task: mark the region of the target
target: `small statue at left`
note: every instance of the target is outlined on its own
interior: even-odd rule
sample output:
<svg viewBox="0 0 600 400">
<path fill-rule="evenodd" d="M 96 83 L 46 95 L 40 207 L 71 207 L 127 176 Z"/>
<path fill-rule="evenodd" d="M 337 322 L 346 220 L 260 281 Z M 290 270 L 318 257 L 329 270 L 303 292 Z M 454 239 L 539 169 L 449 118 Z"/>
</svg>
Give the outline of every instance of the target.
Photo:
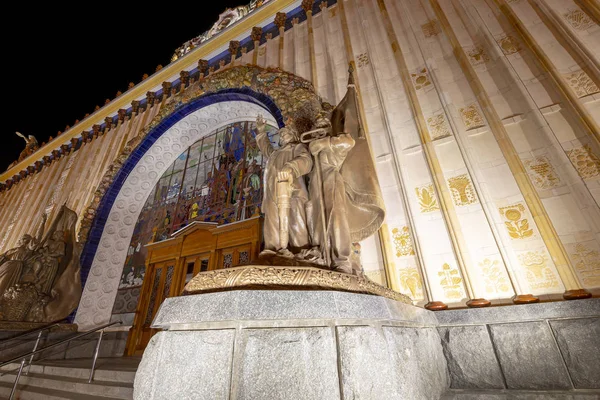
<svg viewBox="0 0 600 400">
<path fill-rule="evenodd" d="M 7 170 L 11 168 L 15 165 L 20 162 L 39 149 L 39 145 L 37 139 L 32 135 L 28 135 L 28 138 L 24 135 L 17 131 L 16 135 L 24 139 L 26 143 L 25 148 L 21 152 L 18 159 L 16 160 L 8 166 Z"/>
<path fill-rule="evenodd" d="M 32 135 L 28 135 L 28 138 L 24 135 L 17 131 L 18 132 L 14 132 L 20 137 L 23 138 L 26 143 L 26 147 L 25 148 L 20 154 L 18 160 L 19 163 L 40 148 L 37 139 Z"/>
<path fill-rule="evenodd" d="M 0 256 L 0 320 L 11 321 L 47 322 L 65 318 L 77 306 L 81 293 L 79 258 L 81 249 L 75 238 L 75 230 L 77 214 L 63 205 L 48 231 L 44 234 L 47 217 L 44 213 L 39 229 L 35 237 L 27 234 L 22 237 L 15 248 L 9 250 Z"/>
</svg>

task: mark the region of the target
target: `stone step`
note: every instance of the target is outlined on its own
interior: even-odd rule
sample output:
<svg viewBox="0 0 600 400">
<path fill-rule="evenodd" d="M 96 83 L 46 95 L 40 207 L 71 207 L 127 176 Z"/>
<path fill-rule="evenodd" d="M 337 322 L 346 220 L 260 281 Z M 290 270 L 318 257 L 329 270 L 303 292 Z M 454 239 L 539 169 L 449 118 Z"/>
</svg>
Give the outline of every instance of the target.
<svg viewBox="0 0 600 400">
<path fill-rule="evenodd" d="M 19 380 L 19 384 L 23 386 L 23 390 L 28 392 L 35 388 L 39 389 L 43 391 L 50 390 L 60 391 L 66 393 L 83 395 L 88 396 L 96 396 L 100 398 L 129 399 L 133 399 L 133 383 L 103 381 L 96 379 L 91 383 L 87 383 L 87 379 L 75 378 L 64 376 L 41 374 L 30 372 L 29 375 L 22 375 Z M 16 372 L 11 372 L 0 375 L 0 383 L 9 388 L 8 394 L 16 377 Z"/>
<path fill-rule="evenodd" d="M 19 384 L 17 390 L 14 400 L 118 400 L 119 398 L 110 397 L 68 392 L 60 390 L 46 388 Z M 0 399 L 8 399 L 13 385 L 13 383 L 0 382 Z"/>
<path fill-rule="evenodd" d="M 600 399 L 600 390 L 584 390 L 562 391 L 532 391 L 510 390 L 470 390 L 450 389 L 442 396 L 440 400 L 543 400 L 596 400 Z"/>
</svg>

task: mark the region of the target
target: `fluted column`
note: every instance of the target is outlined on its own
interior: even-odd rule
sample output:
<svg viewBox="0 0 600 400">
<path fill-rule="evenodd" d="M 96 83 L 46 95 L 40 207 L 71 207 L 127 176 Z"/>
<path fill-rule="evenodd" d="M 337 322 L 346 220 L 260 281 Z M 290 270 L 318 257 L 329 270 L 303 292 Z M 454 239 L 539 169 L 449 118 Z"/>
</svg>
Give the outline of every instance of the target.
<svg viewBox="0 0 600 400">
<path fill-rule="evenodd" d="M 253 55 L 252 64 L 257 65 L 258 63 L 258 54 L 260 45 L 260 41 L 262 36 L 262 28 L 260 27 L 254 27 L 252 28 L 251 37 L 252 41 L 253 39 L 254 45 L 254 50 Z"/>
<path fill-rule="evenodd" d="M 287 19 L 286 13 L 278 12 L 276 15 L 274 22 L 277 27 L 278 27 L 279 31 L 279 42 L 278 65 L 279 68 L 283 69 L 284 59 L 284 39 L 285 29 L 286 17 Z"/>
<path fill-rule="evenodd" d="M 506 130 L 479 78 L 472 65 L 468 60 L 464 50 L 460 45 L 455 33 L 437 0 L 429 0 L 443 30 L 450 42 L 461 68 L 478 99 L 485 117 L 521 192 L 537 226 L 544 242 L 554 262 L 566 290 L 563 296 L 565 299 L 586 298 L 592 296 L 589 292 L 581 288 L 568 255 L 550 219 L 538 194 L 531 182 L 526 171 Z"/>
<path fill-rule="evenodd" d="M 315 0 L 303 0 L 301 5 L 307 17 L 307 28 L 309 51 L 310 62 L 311 68 L 311 80 L 316 91 L 317 89 L 318 91 L 317 72 L 314 37 L 313 28 L 313 23 L 312 8 Z"/>
</svg>

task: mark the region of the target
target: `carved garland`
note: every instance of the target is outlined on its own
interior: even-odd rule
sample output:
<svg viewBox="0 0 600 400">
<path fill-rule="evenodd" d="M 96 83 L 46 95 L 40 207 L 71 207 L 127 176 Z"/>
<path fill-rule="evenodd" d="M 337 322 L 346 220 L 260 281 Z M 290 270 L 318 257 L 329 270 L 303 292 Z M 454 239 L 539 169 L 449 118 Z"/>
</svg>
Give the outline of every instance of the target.
<svg viewBox="0 0 600 400">
<path fill-rule="evenodd" d="M 312 129 L 316 120 L 330 112 L 332 108 L 328 103 L 322 103 L 321 99 L 316 93 L 312 84 L 304 79 L 276 68 L 263 68 L 253 65 L 246 65 L 228 68 L 200 79 L 180 93 L 170 98 L 157 115 L 149 124 L 140 131 L 139 135 L 130 140 L 122 151 L 108 168 L 95 192 L 93 197 L 83 216 L 79 233 L 79 242 L 84 243 L 87 239 L 102 199 L 109 189 L 118 173 L 136 148 L 141 145 L 148 134 L 170 115 L 180 110 L 187 104 L 204 96 L 221 92 L 228 89 L 250 89 L 256 93 L 268 96 L 280 111 L 286 124 L 294 124 L 300 133 Z"/>
</svg>

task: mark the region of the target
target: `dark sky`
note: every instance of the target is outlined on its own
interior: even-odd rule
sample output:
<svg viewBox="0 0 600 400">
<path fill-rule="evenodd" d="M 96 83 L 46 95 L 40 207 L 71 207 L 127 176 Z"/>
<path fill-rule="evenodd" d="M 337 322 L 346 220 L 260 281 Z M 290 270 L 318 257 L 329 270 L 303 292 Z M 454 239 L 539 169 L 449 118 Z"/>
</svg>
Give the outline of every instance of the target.
<svg viewBox="0 0 600 400">
<path fill-rule="evenodd" d="M 0 147 L 0 173 L 17 157 L 26 144 L 14 131 L 35 135 L 40 144 L 69 125 L 73 126 L 76 119 L 82 120 L 86 113 L 92 113 L 96 105 L 102 106 L 107 98 L 114 99 L 118 90 L 125 92 L 129 82 L 139 83 L 144 73 L 152 74 L 158 64 L 167 65 L 175 49 L 185 42 L 210 28 L 226 8 L 246 4 L 249 0 L 204 0 L 190 3 L 161 2 L 158 8 L 150 3 L 145 7 L 143 2 L 121 2 L 112 6 L 105 2 L 86 2 L 85 12 L 81 2 L 70 7 L 49 3 L 11 2 L 11 11 L 3 13 L 1 18 L 2 58 L 2 90 L 4 110 Z"/>
</svg>

